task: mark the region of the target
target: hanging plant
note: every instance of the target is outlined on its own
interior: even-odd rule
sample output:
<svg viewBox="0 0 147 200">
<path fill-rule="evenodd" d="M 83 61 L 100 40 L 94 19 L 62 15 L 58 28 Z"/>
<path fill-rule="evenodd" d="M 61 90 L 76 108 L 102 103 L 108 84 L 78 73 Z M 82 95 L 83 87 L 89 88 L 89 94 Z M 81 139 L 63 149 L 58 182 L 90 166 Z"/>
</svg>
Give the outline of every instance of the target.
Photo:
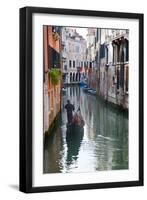
<svg viewBox="0 0 147 200">
<path fill-rule="evenodd" d="M 53 85 L 57 85 L 59 83 L 60 77 L 60 71 L 56 69 L 52 68 L 53 69 L 49 70 L 48 74 L 50 79 L 51 77 L 51 81 Z"/>
</svg>

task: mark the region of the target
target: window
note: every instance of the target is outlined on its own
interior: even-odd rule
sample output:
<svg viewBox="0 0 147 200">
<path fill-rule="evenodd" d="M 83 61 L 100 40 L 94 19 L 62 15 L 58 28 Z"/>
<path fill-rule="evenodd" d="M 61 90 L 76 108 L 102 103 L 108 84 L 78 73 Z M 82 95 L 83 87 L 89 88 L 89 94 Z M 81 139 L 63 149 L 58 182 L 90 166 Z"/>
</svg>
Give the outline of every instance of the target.
<svg viewBox="0 0 147 200">
<path fill-rule="evenodd" d="M 126 38 L 124 48 L 124 61 L 127 62 L 129 61 L 129 42 Z"/>
<path fill-rule="evenodd" d="M 97 29 L 96 32 L 96 39 L 98 42 L 99 36 L 99 29 Z"/>
<path fill-rule="evenodd" d="M 89 65 L 90 68 L 92 68 L 92 62 L 90 62 Z"/>
<path fill-rule="evenodd" d="M 108 64 L 108 47 L 106 47 L 106 64 Z"/>
<path fill-rule="evenodd" d="M 50 46 L 48 47 L 49 49 L 48 48 L 49 52 L 48 61 L 49 63 L 49 68 L 60 68 L 60 54 Z"/>
<path fill-rule="evenodd" d="M 70 73 L 70 82 L 72 82 L 72 73 Z"/>
<path fill-rule="evenodd" d="M 75 49 L 76 52 L 79 53 L 79 46 L 76 46 Z"/>
<path fill-rule="evenodd" d="M 120 62 L 122 59 L 121 55 L 122 57 L 122 47 L 118 42 L 116 43 L 111 44 L 113 45 L 113 63 Z"/>
<path fill-rule="evenodd" d="M 112 77 L 113 85 L 115 84 L 115 76 Z"/>
<path fill-rule="evenodd" d="M 122 48 L 121 53 L 121 59 L 120 57 L 121 62 L 124 62 L 124 48 Z"/>
<path fill-rule="evenodd" d="M 126 61 L 129 61 L 129 42 L 130 41 L 126 40 Z"/>
<path fill-rule="evenodd" d="M 81 60 L 81 67 L 83 67 L 83 62 Z"/>
<path fill-rule="evenodd" d="M 95 48 L 96 46 L 97 38 L 95 36 L 94 40 L 95 44 Z"/>
<path fill-rule="evenodd" d="M 120 69 L 120 85 L 123 90 L 124 90 L 124 64 L 121 64 Z"/>
<path fill-rule="evenodd" d="M 73 60 L 73 68 L 75 68 L 75 60 Z"/>
<path fill-rule="evenodd" d="M 79 72 L 79 80 L 80 82 L 81 75 Z"/>
<path fill-rule="evenodd" d="M 73 73 L 73 83 L 75 80 L 75 73 Z"/>
<path fill-rule="evenodd" d="M 76 73 L 76 81 L 78 81 L 78 73 Z"/>
<path fill-rule="evenodd" d="M 105 56 L 105 45 L 103 43 L 100 47 L 100 58 L 104 58 Z"/>
<path fill-rule="evenodd" d="M 71 60 L 69 60 L 69 66 L 71 69 Z"/>
<path fill-rule="evenodd" d="M 67 70 L 67 65 L 64 65 L 64 70 Z"/>
<path fill-rule="evenodd" d="M 120 45 L 117 45 L 117 62 L 120 62 Z"/>
</svg>

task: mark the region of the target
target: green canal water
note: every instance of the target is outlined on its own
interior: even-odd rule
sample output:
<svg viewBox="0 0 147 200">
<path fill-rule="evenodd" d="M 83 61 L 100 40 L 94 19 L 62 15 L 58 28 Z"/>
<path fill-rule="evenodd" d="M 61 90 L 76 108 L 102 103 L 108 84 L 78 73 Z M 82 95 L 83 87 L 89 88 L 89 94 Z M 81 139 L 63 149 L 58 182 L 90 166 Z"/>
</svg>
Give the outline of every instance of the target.
<svg viewBox="0 0 147 200">
<path fill-rule="evenodd" d="M 61 114 L 52 133 L 44 138 L 44 154 L 43 167 L 44 173 L 55 173 L 90 172 L 110 170 L 117 170 L 128 169 L 128 117 L 127 113 L 106 103 L 97 97 L 87 93 L 83 92 L 81 87 L 68 87 L 66 93 L 62 95 L 62 108 Z M 71 100 L 75 107 L 75 112 L 80 106 L 83 119 L 84 117 L 85 124 L 83 133 L 77 133 L 73 136 L 67 137 L 67 130 L 66 126 L 67 120 L 66 110 L 64 109 L 67 99 Z"/>
</svg>

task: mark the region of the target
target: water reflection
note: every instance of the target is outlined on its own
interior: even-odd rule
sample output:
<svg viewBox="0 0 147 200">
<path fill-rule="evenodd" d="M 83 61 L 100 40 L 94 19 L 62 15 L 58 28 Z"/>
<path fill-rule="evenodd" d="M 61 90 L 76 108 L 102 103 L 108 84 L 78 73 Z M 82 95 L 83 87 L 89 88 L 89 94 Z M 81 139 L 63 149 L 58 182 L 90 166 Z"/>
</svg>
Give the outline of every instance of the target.
<svg viewBox="0 0 147 200">
<path fill-rule="evenodd" d="M 84 134 L 84 130 L 82 131 L 78 131 L 78 135 L 77 132 L 71 132 L 71 130 L 67 130 L 66 135 L 67 151 L 67 157 L 66 161 L 67 165 L 68 166 L 75 163 L 78 158 L 80 148 L 81 144 Z"/>
<path fill-rule="evenodd" d="M 100 99 L 92 95 L 87 94 L 82 91 L 79 87 L 68 87 L 66 94 L 62 98 L 62 111 L 60 119 L 57 124 L 52 134 L 44 140 L 44 173 L 69 172 L 92 172 L 98 170 L 105 170 L 128 169 L 128 117 L 126 113 L 107 104 Z M 79 133 L 78 131 L 74 134 L 70 134 L 66 127 L 67 120 L 66 111 L 64 108 L 66 102 L 68 98 L 75 106 L 76 111 L 80 105 L 82 115 L 84 119 L 85 123 L 83 132 Z"/>
</svg>

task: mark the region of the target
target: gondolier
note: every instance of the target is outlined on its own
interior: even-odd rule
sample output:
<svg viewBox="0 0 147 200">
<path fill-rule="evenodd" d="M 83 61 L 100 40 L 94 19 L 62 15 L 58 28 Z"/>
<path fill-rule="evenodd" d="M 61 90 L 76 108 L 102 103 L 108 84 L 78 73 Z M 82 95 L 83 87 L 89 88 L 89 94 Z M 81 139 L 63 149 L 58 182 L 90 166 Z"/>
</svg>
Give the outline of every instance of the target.
<svg viewBox="0 0 147 200">
<path fill-rule="evenodd" d="M 70 100 L 67 100 L 67 105 L 66 103 L 65 108 L 67 111 L 67 115 L 68 123 L 70 124 L 72 121 L 73 117 L 73 113 L 74 109 L 75 109 L 73 104 L 70 103 Z"/>
</svg>

